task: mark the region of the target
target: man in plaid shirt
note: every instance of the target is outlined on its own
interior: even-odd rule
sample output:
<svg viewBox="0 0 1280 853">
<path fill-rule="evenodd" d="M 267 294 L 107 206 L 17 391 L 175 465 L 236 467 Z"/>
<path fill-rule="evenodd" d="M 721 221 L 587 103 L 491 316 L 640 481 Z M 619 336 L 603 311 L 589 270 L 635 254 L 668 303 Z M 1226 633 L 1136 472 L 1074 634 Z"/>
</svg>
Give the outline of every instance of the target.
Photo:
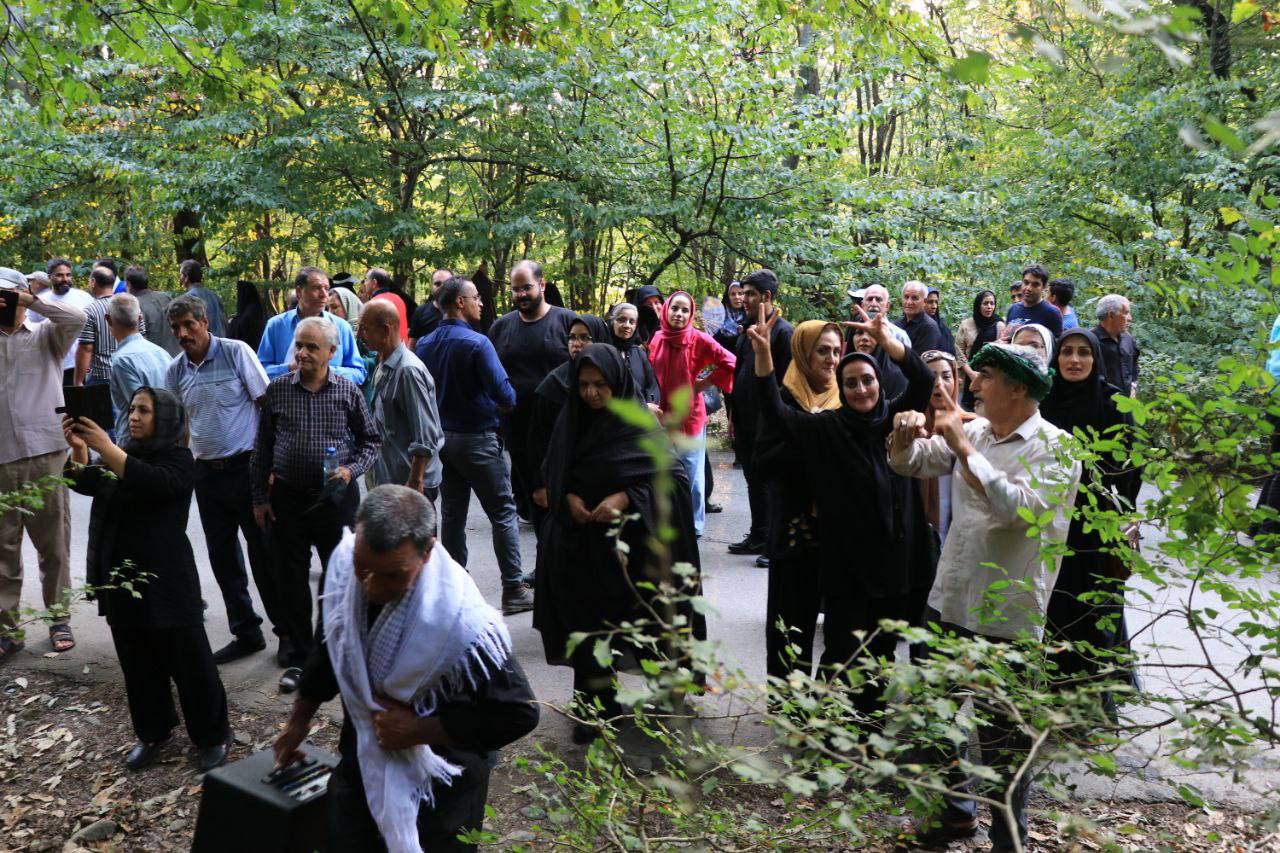
<svg viewBox="0 0 1280 853">
<path fill-rule="evenodd" d="M 295 690 L 313 641 L 311 592 L 309 578 L 312 546 L 317 550 L 323 569 L 342 537 L 344 528 L 352 524 L 359 504 L 359 489 L 355 481 L 373 465 L 380 447 L 379 432 L 357 385 L 331 371 L 329 363 L 338 345 L 338 331 L 329 320 L 317 317 L 300 320 L 294 334 L 296 370 L 275 379 L 268 385 L 251 463 L 251 477 L 255 519 L 266 529 L 276 558 L 281 606 L 286 616 L 293 650 L 279 685 L 284 693 Z M 323 465 L 328 447 L 336 449 L 338 470 L 326 481 Z"/>
</svg>

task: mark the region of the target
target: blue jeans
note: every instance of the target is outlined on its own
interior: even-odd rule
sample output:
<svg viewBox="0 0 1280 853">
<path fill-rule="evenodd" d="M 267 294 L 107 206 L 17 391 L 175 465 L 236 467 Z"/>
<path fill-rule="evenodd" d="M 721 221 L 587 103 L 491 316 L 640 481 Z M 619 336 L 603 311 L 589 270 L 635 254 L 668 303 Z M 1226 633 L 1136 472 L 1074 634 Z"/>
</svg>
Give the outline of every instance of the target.
<svg viewBox="0 0 1280 853">
<path fill-rule="evenodd" d="M 492 541 L 504 588 L 516 586 L 526 581 L 522 572 L 516 511 L 511 481 L 497 432 L 467 433 L 446 431 L 444 444 L 440 452 L 443 469 L 441 488 L 441 542 L 452 558 L 465 567 L 468 555 L 465 530 L 471 494 L 475 492 L 491 525 Z"/>
<path fill-rule="evenodd" d="M 705 427 L 697 436 L 682 436 L 683 441 L 688 444 L 678 452 L 678 458 L 690 481 L 692 495 L 694 528 L 698 536 L 702 536 L 705 520 L 705 476 L 706 432 Z"/>
</svg>

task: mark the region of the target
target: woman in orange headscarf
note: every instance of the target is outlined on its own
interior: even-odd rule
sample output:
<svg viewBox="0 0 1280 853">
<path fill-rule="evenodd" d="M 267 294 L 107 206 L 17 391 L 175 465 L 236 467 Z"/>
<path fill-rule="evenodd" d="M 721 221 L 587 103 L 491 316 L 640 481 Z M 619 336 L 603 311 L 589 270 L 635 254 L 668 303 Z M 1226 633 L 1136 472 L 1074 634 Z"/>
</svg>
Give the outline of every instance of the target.
<svg viewBox="0 0 1280 853">
<path fill-rule="evenodd" d="M 822 597 L 816 516 L 804 465 L 784 432 L 763 431 L 757 444 L 761 471 L 769 477 L 770 526 L 768 532 L 769 573 L 766 630 L 767 672 L 781 678 L 795 668 L 812 673 L 814 635 Z M 842 333 L 838 324 L 814 320 L 798 324 L 791 339 L 792 359 L 784 376 L 780 396 L 785 404 L 803 412 L 817 412 L 841 406 L 836 370 L 842 354 Z M 792 644 L 800 650 L 793 655 L 786 652 Z M 779 620 L 787 627 L 785 631 L 778 629 Z"/>
</svg>

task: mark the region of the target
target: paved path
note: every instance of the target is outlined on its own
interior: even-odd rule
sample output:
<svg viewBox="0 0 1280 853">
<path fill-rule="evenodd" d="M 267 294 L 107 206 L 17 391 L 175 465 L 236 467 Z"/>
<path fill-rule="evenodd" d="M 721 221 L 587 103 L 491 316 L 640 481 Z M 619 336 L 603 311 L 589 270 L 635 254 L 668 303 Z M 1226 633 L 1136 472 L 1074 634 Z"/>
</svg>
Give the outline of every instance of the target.
<svg viewBox="0 0 1280 853">
<path fill-rule="evenodd" d="M 763 631 L 767 572 L 754 566 L 754 558 L 729 555 L 724 546 L 745 534 L 748 518 L 745 484 L 740 471 L 731 467 L 731 453 L 715 451 L 715 500 L 724 506 L 724 513 L 708 516 L 702 551 L 705 593 L 717 611 L 709 619 L 710 636 L 723 644 L 723 657 L 741 666 L 752 678 L 763 678 Z M 90 605 L 80 604 L 72 621 L 80 645 L 69 654 L 44 659 L 49 647 L 43 630 L 37 625 L 25 652 L 6 675 L 24 667 L 54 670 L 82 679 L 119 679 L 119 670 L 105 622 Z M 1184 620 L 1164 618 L 1134 640 L 1147 662 L 1142 671 L 1148 690 L 1163 692 L 1173 689 L 1175 679 L 1186 680 L 1186 670 L 1160 668 L 1160 664 L 1204 659 Z M 1134 742 L 1120 762 L 1134 771 L 1118 783 L 1082 776 L 1082 795 L 1103 797 L 1116 793 L 1124 797 L 1163 798 L 1171 796 L 1174 771 L 1167 761 L 1147 767 L 1145 756 L 1158 748 L 1158 733 Z M 233 706 L 286 715 L 290 699 L 278 693 L 273 642 L 268 651 L 220 669 Z M 516 653 L 529 675 L 538 698 L 561 704 L 571 696 L 571 675 L 568 669 L 546 666 L 538 633 L 531 627 L 531 613 L 509 618 Z M 1258 801 L 1248 788 L 1280 787 L 1280 759 L 1270 752 L 1257 757 L 1250 787 L 1208 774 L 1188 778 L 1217 800 L 1248 806 Z M 489 540 L 489 525 L 478 504 L 473 501 L 468 526 L 472 573 L 485 596 L 496 605 L 500 598 L 500 578 Z M 230 639 L 220 593 L 207 564 L 205 545 L 195 506 L 187 529 L 200 567 L 202 590 L 209 604 L 205 626 L 214 649 Z M 83 585 L 89 499 L 72 495 L 72 553 L 74 582 Z M 1182 590 L 1158 591 L 1154 605 L 1133 590 L 1129 596 L 1130 625 L 1144 626 L 1151 622 L 1151 613 L 1176 605 Z M 563 745 L 568 742 L 569 724 L 557 714 L 545 713 L 535 738 Z M 39 603 L 35 555 L 27 542 L 23 559 L 28 568 L 23 591 L 23 603 L 33 606 Z M 1227 643 L 1210 643 L 1209 650 L 1221 667 L 1237 660 L 1243 652 Z M 759 724 L 736 728 L 731 734 L 741 742 L 762 743 L 768 734 Z M 531 566 L 534 558 L 534 537 L 531 528 L 521 527 L 522 558 Z M 1250 582 L 1262 592 L 1280 591 L 1280 583 L 1274 575 Z M 1267 697 L 1253 697 L 1254 710 L 1263 712 Z M 1220 620 L 1238 619 L 1222 606 Z M 1196 600 L 1199 607 L 1215 605 L 1203 595 Z M 1198 685 L 1181 683 L 1181 689 L 1199 690 Z M 313 564 L 313 582 L 318 580 L 319 564 Z"/>
</svg>

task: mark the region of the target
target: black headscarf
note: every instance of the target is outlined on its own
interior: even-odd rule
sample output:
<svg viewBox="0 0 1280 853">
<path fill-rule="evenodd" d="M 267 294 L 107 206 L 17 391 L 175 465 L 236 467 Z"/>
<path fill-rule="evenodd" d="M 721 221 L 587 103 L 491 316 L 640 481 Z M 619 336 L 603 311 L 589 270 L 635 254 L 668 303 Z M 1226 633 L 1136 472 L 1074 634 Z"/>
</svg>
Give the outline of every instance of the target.
<svg viewBox="0 0 1280 853">
<path fill-rule="evenodd" d="M 154 408 L 154 430 L 149 438 L 140 441 L 126 436 L 120 446 L 126 453 L 144 458 L 156 452 L 166 450 L 178 444 L 186 434 L 187 427 L 185 411 L 176 397 L 167 390 L 143 386 L 136 390 L 130 402 L 140 394 L 147 393 L 152 397 Z"/>
<path fill-rule="evenodd" d="M 745 325 L 746 311 L 745 307 L 734 309 L 731 304 L 730 293 L 731 288 L 736 285 L 741 289 L 741 282 L 734 281 L 725 287 L 723 294 L 722 301 L 726 312 L 726 316 L 732 319 L 735 325 L 740 329 Z"/>
<path fill-rule="evenodd" d="M 660 322 L 657 309 L 645 304 L 645 300 L 651 297 L 663 298 L 659 289 L 652 285 L 645 285 L 637 289 L 634 299 L 638 312 L 638 319 L 636 335 L 643 342 L 647 344 L 660 327 Z"/>
<path fill-rule="evenodd" d="M 877 382 L 881 383 L 881 367 L 877 357 L 855 351 L 844 355 L 837 368 L 836 377 L 840 388 L 841 406 L 835 410 L 845 434 L 843 441 L 836 440 L 828 447 L 838 456 L 853 455 L 856 467 L 868 472 L 874 481 L 874 490 L 863 492 L 875 506 L 865 506 L 866 510 L 879 515 L 888 530 L 894 530 L 892 491 L 884 446 L 884 440 L 890 427 L 889 398 L 882 383 L 875 407 L 870 412 L 857 412 L 848 405 L 845 395 L 843 378 L 846 368 L 857 361 L 868 364 L 876 374 Z"/>
<path fill-rule="evenodd" d="M 613 306 L 610 310 L 608 323 L 610 335 L 609 342 L 622 353 L 644 342 L 640 338 L 638 325 L 639 321 L 639 310 L 635 304 L 624 302 Z M 629 338 L 621 338 L 616 333 L 613 318 L 618 309 L 625 304 L 637 312 L 637 328 Z"/>
<path fill-rule="evenodd" d="M 569 393 L 557 421 L 543 466 L 550 507 L 558 507 L 571 487 L 586 492 L 607 489 L 598 499 L 631 483 L 651 477 L 656 473 L 653 456 L 640 446 L 640 439 L 659 431 L 656 419 L 648 429 L 625 422 L 608 409 L 592 410 L 582 400 L 578 393 Z M 618 351 L 608 343 L 593 343 L 585 348 L 571 364 L 568 387 L 576 389 L 581 370 L 588 365 L 596 367 L 603 375 L 615 398 L 634 399 L 636 395 L 631 375 Z"/>
<path fill-rule="evenodd" d="M 228 337 L 244 342 L 256 351 L 262 338 L 267 320 L 267 314 L 258 288 L 253 282 L 242 280 L 237 282 L 236 310 L 235 315 L 227 324 Z"/>
<path fill-rule="evenodd" d="M 1103 360 L 1099 342 L 1091 329 L 1077 328 L 1064 332 L 1056 343 L 1051 364 L 1055 371 L 1051 391 L 1040 405 L 1040 413 L 1047 421 L 1070 433 L 1077 427 L 1084 429 L 1091 428 L 1100 433 L 1124 420 L 1117 410 L 1112 397 L 1121 392 L 1106 381 L 1102 368 Z M 1089 376 L 1082 380 L 1075 382 L 1065 380 L 1058 362 L 1064 341 L 1073 336 L 1083 337 L 1088 343 L 1093 355 L 1093 365 Z"/>
<path fill-rule="evenodd" d="M 997 338 L 998 326 L 1000 319 L 998 311 L 993 311 L 992 316 L 988 318 L 983 316 L 981 310 L 981 304 L 985 297 L 989 295 L 995 300 L 995 293 L 990 290 L 982 290 L 975 296 L 972 308 L 972 315 L 977 331 L 975 340 L 970 349 L 971 354 L 975 354 L 981 347 L 987 343 L 995 342 Z"/>
<path fill-rule="evenodd" d="M 567 361 L 554 368 L 535 389 L 535 393 L 544 397 L 561 406 L 567 398 L 570 386 L 570 370 L 572 362 Z M 570 324 L 569 328 L 576 324 L 586 325 L 594 344 L 602 343 L 609 344 L 612 340 L 610 325 L 596 316 L 587 314 L 578 314 Z"/>
</svg>

